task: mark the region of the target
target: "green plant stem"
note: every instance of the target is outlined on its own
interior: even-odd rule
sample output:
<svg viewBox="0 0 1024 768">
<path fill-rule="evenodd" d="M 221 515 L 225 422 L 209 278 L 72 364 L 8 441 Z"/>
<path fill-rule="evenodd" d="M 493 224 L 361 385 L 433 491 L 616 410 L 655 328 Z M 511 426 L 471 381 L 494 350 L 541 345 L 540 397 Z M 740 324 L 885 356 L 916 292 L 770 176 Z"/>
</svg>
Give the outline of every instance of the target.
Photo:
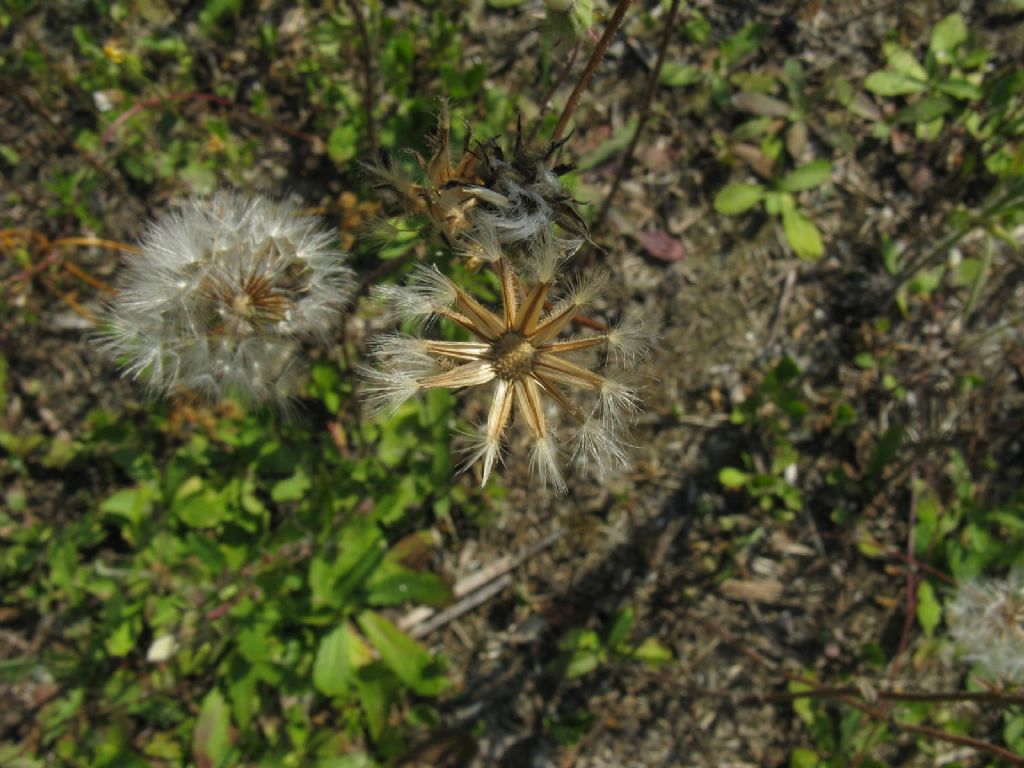
<svg viewBox="0 0 1024 768">
<path fill-rule="evenodd" d="M 673 0 L 664 27 L 655 64 L 650 73 L 634 131 L 626 150 L 621 158 L 611 186 L 594 221 L 592 229 L 596 230 L 601 227 L 610 208 L 613 199 L 625 176 L 628 171 L 640 137 L 650 115 L 652 105 L 669 44 L 675 30 L 676 19 L 681 0 Z"/>
<path fill-rule="evenodd" d="M 570 120 L 597 67 L 607 50 L 615 34 L 623 22 L 627 11 L 633 0 L 619 0 L 612 14 L 606 27 L 571 94 L 560 116 L 552 135 L 551 140 L 556 141 L 563 136 Z"/>
</svg>

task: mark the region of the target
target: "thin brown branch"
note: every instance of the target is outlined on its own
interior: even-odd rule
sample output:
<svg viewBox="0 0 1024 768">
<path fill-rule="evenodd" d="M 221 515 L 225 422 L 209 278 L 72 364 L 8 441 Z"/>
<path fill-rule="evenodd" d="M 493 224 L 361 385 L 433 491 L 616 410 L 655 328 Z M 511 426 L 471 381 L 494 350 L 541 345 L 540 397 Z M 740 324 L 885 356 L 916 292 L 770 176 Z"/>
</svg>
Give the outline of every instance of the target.
<svg viewBox="0 0 1024 768">
<path fill-rule="evenodd" d="M 546 113 L 554 94 L 566 81 L 576 61 L 581 45 L 580 40 L 577 40 L 573 46 L 569 58 L 556 79 L 551 85 L 540 102 L 538 114 L 536 119 L 527 138 L 527 145 L 532 144 L 543 118 Z"/>
<path fill-rule="evenodd" d="M 612 184 L 592 225 L 592 231 L 598 230 L 603 223 L 616 193 L 627 173 L 641 135 L 650 116 L 652 105 L 669 44 L 675 31 L 677 14 L 679 10 L 680 0 L 673 0 L 662 34 L 655 64 L 649 75 L 635 128 L 629 144 L 621 158 Z"/>
<path fill-rule="evenodd" d="M 556 141 L 563 136 L 570 120 L 578 105 L 580 100 L 600 62 L 610 45 L 615 34 L 621 26 L 632 0 L 619 0 L 610 18 L 607 26 L 585 67 L 568 100 L 551 137 L 552 141 Z"/>
<path fill-rule="evenodd" d="M 378 150 L 378 143 L 376 125 L 373 112 L 375 103 L 374 82 L 375 78 L 373 56 L 374 47 L 371 41 L 369 31 L 360 9 L 361 4 L 355 0 L 347 0 L 361 43 L 361 55 L 364 79 L 364 91 L 363 96 L 366 121 L 367 143 L 371 157 L 376 157 Z"/>
</svg>

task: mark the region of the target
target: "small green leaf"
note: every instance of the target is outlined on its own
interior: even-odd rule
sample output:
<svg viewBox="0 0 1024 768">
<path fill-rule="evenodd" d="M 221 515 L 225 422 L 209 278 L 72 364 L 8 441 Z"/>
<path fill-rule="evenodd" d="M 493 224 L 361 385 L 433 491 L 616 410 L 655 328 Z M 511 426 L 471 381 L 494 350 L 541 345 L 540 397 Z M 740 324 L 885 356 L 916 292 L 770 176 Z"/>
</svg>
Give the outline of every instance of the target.
<svg viewBox="0 0 1024 768">
<path fill-rule="evenodd" d="M 720 469 L 718 477 L 720 483 L 727 488 L 735 490 L 745 487 L 748 483 L 751 475 L 736 468 L 730 467 Z"/>
<path fill-rule="evenodd" d="M 780 189 L 789 192 L 799 192 L 817 187 L 830 177 L 832 169 L 831 163 L 826 160 L 815 160 L 796 169 L 785 176 L 779 183 Z"/>
<path fill-rule="evenodd" d="M 952 109 L 953 104 L 948 97 L 940 94 L 931 94 L 908 106 L 899 112 L 895 118 L 898 123 L 927 123 L 945 115 Z"/>
<path fill-rule="evenodd" d="M 350 123 L 341 123 L 330 132 L 326 146 L 329 157 L 337 164 L 343 164 L 355 157 L 357 151 L 358 135 L 356 127 Z"/>
<path fill-rule="evenodd" d="M 889 65 L 890 70 L 908 75 L 920 81 L 926 81 L 928 77 L 926 70 L 910 52 L 896 43 L 890 42 L 884 44 L 883 49 Z"/>
<path fill-rule="evenodd" d="M 815 768 L 820 765 L 820 760 L 816 752 L 810 749 L 802 747 L 798 747 L 791 752 L 790 761 L 790 768 Z"/>
<path fill-rule="evenodd" d="M 271 499 L 276 502 L 297 501 L 305 497 L 306 493 L 311 486 L 311 482 L 305 472 L 300 468 L 290 477 L 282 480 L 276 483 L 271 490 Z"/>
<path fill-rule="evenodd" d="M 790 245 L 799 258 L 812 261 L 820 258 L 825 253 L 819 230 L 811 219 L 798 210 L 786 208 L 782 212 L 783 230 Z"/>
<path fill-rule="evenodd" d="M 606 644 L 611 649 L 616 650 L 623 646 L 627 639 L 633 623 L 634 618 L 633 611 L 627 608 L 617 614 L 608 633 Z"/>
<path fill-rule="evenodd" d="M 672 652 L 656 639 L 650 636 L 640 644 L 633 652 L 632 656 L 650 666 L 655 668 L 662 667 L 670 663 L 673 659 Z"/>
<path fill-rule="evenodd" d="M 659 83 L 664 86 L 673 88 L 680 87 L 684 87 L 700 81 L 702 74 L 700 69 L 694 65 L 672 62 L 664 64 L 659 75 Z"/>
<path fill-rule="evenodd" d="M 935 86 L 936 90 L 942 93 L 958 99 L 972 101 L 981 99 L 983 95 L 982 89 L 978 86 L 966 80 L 957 78 L 948 78 L 939 82 Z"/>
<path fill-rule="evenodd" d="M 102 514 L 121 518 L 132 524 L 138 524 L 150 513 L 155 490 L 152 484 L 144 482 L 134 487 L 118 491 L 101 503 L 99 509 Z"/>
<path fill-rule="evenodd" d="M 313 684 L 322 693 L 329 696 L 339 696 L 347 691 L 355 670 L 353 659 L 354 643 L 361 643 L 347 623 L 338 626 L 321 640 L 314 662 L 313 671 Z"/>
<path fill-rule="evenodd" d="M 371 611 L 366 611 L 358 615 L 357 622 L 368 639 L 378 651 L 384 663 L 407 685 L 420 695 L 429 696 L 436 696 L 449 686 L 449 681 L 436 662 L 422 645 L 401 631 L 392 623 L 378 614 Z"/>
<path fill-rule="evenodd" d="M 926 88 L 927 82 L 907 74 L 890 70 L 880 70 L 870 74 L 863 85 L 866 89 L 881 96 L 888 96 L 906 95 L 923 92 Z"/>
<path fill-rule="evenodd" d="M 751 208 L 760 202 L 764 195 L 764 188 L 757 184 L 736 184 L 727 184 L 716 196 L 714 200 L 714 209 L 720 213 L 727 215 L 733 215 L 741 213 Z"/>
<path fill-rule="evenodd" d="M 936 24 L 932 30 L 929 46 L 929 52 L 939 55 L 950 53 L 965 42 L 968 36 L 968 30 L 964 18 L 958 13 L 952 13 Z"/>
<path fill-rule="evenodd" d="M 193 757 L 198 765 L 213 768 L 224 765 L 230 749 L 230 716 L 228 707 L 223 696 L 218 689 L 214 688 L 204 698 L 194 730 L 192 743 Z"/>
<path fill-rule="evenodd" d="M 927 636 L 931 637 L 940 621 L 942 613 L 942 607 L 929 581 L 921 581 L 918 587 L 917 594 L 917 618 Z"/>
</svg>

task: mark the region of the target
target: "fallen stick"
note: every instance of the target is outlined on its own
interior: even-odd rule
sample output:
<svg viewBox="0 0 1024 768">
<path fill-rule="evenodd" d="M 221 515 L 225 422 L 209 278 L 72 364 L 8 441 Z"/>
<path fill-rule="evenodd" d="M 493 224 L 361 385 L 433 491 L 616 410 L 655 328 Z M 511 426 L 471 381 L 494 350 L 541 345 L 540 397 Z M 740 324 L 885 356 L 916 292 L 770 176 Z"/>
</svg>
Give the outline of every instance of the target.
<svg viewBox="0 0 1024 768">
<path fill-rule="evenodd" d="M 509 572 L 555 543 L 564 536 L 564 530 L 556 529 L 513 555 L 504 556 L 485 567 L 459 580 L 452 590 L 457 602 L 438 612 L 428 607 L 419 607 L 409 612 L 398 621 L 398 627 L 414 637 L 421 638 L 482 604 L 506 587 L 512 580 Z"/>
</svg>

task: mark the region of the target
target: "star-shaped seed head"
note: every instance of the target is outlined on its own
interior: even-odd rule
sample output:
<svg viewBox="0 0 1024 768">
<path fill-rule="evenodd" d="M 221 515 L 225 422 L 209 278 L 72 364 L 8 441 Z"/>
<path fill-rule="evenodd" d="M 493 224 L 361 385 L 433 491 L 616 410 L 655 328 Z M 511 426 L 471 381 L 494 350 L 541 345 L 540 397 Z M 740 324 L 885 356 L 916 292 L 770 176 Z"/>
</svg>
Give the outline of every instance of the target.
<svg viewBox="0 0 1024 768">
<path fill-rule="evenodd" d="M 563 336 L 580 312 L 598 296 L 607 279 L 601 272 L 576 281 L 554 306 L 549 301 L 560 259 L 554 239 L 539 241 L 545 252 L 537 254 L 531 283 L 518 275 L 504 257 L 491 262 L 501 285 L 501 308 L 489 309 L 433 267 L 418 267 L 408 285 L 378 291 L 403 317 L 426 321 L 441 317 L 466 330 L 471 341 L 442 341 L 395 333 L 378 339 L 373 346 L 379 365 L 365 371 L 368 384 L 365 398 L 375 410 L 392 410 L 418 391 L 438 387 L 454 389 L 489 384 L 492 393 L 487 418 L 473 437 L 467 466 L 481 461 L 484 484 L 500 457 L 513 418 L 524 424 L 532 444 L 531 467 L 544 484 L 565 490 L 559 458 L 565 444 L 551 412 L 559 410 L 570 424 L 569 451 L 575 461 L 600 475 L 626 462 L 622 431 L 639 406 L 635 390 L 620 379 L 596 371 L 573 358 L 600 350 L 605 356 L 631 360 L 645 351 L 645 340 L 632 319 L 617 328 L 571 337 Z"/>
</svg>

